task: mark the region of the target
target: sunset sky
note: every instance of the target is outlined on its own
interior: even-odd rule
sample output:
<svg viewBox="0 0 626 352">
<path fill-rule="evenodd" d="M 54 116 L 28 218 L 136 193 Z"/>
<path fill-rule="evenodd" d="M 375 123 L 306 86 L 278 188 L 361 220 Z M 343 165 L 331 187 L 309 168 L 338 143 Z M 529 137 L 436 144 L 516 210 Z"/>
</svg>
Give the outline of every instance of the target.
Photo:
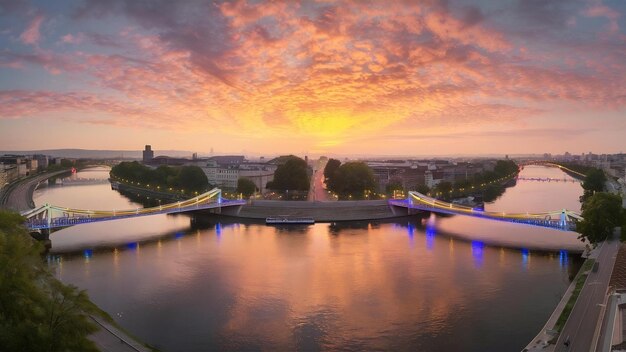
<svg viewBox="0 0 626 352">
<path fill-rule="evenodd" d="M 378 1 L 199 1 L 146 0 L 40 1 L 0 0 L 0 151 L 63 148 L 106 149 L 142 149 L 145 143 L 156 149 L 174 149 L 214 153 L 408 155 L 593 152 L 604 153 L 626 152 L 626 0 Z"/>
</svg>

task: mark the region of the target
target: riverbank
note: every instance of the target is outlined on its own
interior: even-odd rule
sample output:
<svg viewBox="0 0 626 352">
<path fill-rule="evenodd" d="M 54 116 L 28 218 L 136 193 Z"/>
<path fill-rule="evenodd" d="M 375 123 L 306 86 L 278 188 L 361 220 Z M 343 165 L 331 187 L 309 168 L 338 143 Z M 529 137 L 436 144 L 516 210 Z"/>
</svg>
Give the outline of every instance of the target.
<svg viewBox="0 0 626 352">
<path fill-rule="evenodd" d="M 70 169 L 44 173 L 31 176 L 17 181 L 2 189 L 0 193 L 0 208 L 8 209 L 19 212 L 35 208 L 35 205 L 33 199 L 33 194 L 38 185 L 49 178 L 70 172 Z"/>
</svg>

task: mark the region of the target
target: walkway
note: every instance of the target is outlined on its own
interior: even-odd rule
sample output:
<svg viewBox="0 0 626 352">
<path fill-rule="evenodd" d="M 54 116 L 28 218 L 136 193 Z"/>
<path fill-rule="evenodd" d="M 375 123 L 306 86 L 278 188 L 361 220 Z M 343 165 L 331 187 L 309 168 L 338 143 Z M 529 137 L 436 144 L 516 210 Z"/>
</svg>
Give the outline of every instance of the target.
<svg viewBox="0 0 626 352">
<path fill-rule="evenodd" d="M 129 336 L 101 318 L 92 315 L 90 316 L 100 328 L 98 331 L 90 335 L 89 339 L 93 341 L 101 352 L 151 352 L 151 349 L 148 348 L 139 343 Z"/>
<path fill-rule="evenodd" d="M 620 240 L 612 240 L 603 242 L 596 260 L 599 266 L 597 272 L 591 271 L 563 329 L 560 334 L 555 349 L 556 352 L 587 352 L 591 350 L 592 345 L 598 321 L 607 292 L 609 282 L 614 265 L 617 252 L 620 246 Z M 567 339 L 569 339 L 569 348 L 564 344 Z"/>
</svg>

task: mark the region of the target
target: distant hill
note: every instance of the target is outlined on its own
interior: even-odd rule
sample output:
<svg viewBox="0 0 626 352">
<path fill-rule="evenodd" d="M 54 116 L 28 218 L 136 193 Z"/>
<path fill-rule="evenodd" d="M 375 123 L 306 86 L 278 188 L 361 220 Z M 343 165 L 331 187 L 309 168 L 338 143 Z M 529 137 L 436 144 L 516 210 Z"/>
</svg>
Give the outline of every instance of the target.
<svg viewBox="0 0 626 352">
<path fill-rule="evenodd" d="M 0 155 L 5 154 L 30 155 L 35 154 L 42 154 L 54 157 L 77 158 L 110 159 L 120 158 L 133 159 L 142 159 L 142 150 L 99 150 L 77 149 L 48 149 L 46 150 L 11 151 L 0 151 Z M 165 155 L 175 157 L 186 157 L 191 158 L 193 153 L 188 151 L 170 150 L 154 150 L 154 156 Z"/>
</svg>

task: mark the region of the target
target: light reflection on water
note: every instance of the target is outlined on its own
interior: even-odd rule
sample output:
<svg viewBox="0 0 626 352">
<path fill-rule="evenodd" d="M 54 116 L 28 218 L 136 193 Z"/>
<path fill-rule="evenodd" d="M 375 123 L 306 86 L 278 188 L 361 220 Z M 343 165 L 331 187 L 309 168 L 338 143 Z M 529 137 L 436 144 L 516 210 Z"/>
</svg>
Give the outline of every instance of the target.
<svg viewBox="0 0 626 352">
<path fill-rule="evenodd" d="M 251 350 L 318 350 L 322 349 L 451 351 L 520 350 L 539 331 L 579 266 L 579 261 L 564 251 L 545 254 L 538 251 L 490 247 L 480 238 L 473 241 L 458 240 L 459 233 L 486 233 L 495 237 L 524 235 L 543 229 L 525 226 L 520 229 L 507 223 L 493 231 L 492 222 L 477 222 L 473 218 L 456 225 L 457 217 L 401 220 L 393 223 L 354 222 L 292 227 L 270 227 L 257 223 L 240 223 L 221 217 L 155 216 L 117 222 L 82 225 L 52 234 L 53 250 L 73 253 L 51 254 L 50 263 L 55 266 L 60 279 L 86 289 L 94 301 L 134 334 L 164 351 Z M 100 198 L 97 205 L 118 207 L 129 201 L 102 185 L 84 186 L 82 194 Z M 38 201 L 84 203 L 69 188 L 68 198 L 54 187 L 38 193 Z M 505 204 L 510 190 L 499 200 Z M 568 233 L 548 230 L 549 235 Z"/>
</svg>

